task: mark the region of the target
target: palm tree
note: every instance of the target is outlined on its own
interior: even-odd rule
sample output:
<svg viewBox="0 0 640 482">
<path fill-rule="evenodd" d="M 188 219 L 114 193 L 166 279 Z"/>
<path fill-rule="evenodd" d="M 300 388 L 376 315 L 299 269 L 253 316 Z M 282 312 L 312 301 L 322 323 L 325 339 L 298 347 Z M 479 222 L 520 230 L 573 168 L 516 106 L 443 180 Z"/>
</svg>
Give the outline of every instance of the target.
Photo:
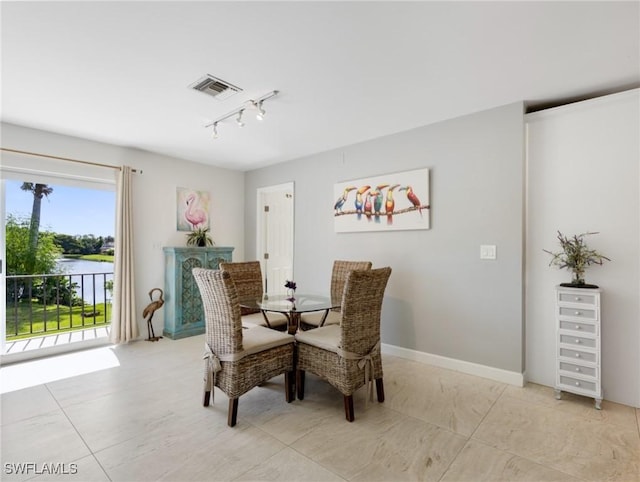
<svg viewBox="0 0 640 482">
<path fill-rule="evenodd" d="M 28 274 L 32 274 L 35 265 L 38 242 L 41 212 L 41 202 L 43 197 L 47 197 L 53 192 L 53 188 L 45 184 L 24 182 L 21 186 L 21 190 L 31 192 L 34 198 L 30 223 L 29 240 L 28 259 L 26 265 Z"/>
</svg>

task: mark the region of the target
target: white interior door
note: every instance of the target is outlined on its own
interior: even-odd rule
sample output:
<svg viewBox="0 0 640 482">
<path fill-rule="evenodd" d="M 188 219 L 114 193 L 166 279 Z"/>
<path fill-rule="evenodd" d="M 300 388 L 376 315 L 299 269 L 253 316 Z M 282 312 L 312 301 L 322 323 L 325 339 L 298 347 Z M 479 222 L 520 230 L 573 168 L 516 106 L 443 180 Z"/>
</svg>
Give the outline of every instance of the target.
<svg viewBox="0 0 640 482">
<path fill-rule="evenodd" d="M 288 279 L 293 279 L 294 194 L 294 187 L 293 182 L 279 185 L 258 189 L 257 194 L 258 205 L 257 226 L 258 239 L 257 258 L 261 261 L 263 274 L 265 278 L 265 293 L 285 293 L 284 283 Z"/>
</svg>

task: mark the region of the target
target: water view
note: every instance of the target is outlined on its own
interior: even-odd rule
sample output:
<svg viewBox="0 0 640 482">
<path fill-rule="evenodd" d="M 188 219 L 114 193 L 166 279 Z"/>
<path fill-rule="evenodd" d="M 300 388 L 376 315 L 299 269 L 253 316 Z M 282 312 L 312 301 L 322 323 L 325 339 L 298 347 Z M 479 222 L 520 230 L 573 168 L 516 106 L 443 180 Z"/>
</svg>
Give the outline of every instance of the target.
<svg viewBox="0 0 640 482">
<path fill-rule="evenodd" d="M 87 304 L 102 303 L 105 301 L 105 281 L 113 280 L 114 263 L 110 262 L 101 262 L 78 259 L 72 259 L 62 258 L 57 261 L 57 265 L 65 274 L 72 275 L 71 281 L 78 285 L 75 289 L 76 294 L 80 297 L 84 299 Z M 107 300 L 111 299 L 111 293 L 106 289 Z"/>
</svg>

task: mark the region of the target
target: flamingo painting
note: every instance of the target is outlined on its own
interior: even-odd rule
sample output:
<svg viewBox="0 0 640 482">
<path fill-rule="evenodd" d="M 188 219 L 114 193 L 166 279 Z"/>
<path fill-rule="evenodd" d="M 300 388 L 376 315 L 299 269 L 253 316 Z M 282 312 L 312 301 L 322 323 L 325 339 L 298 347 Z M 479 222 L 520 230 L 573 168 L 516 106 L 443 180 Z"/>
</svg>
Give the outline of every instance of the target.
<svg viewBox="0 0 640 482">
<path fill-rule="evenodd" d="M 194 230 L 200 227 L 204 227 L 208 217 L 206 213 L 198 204 L 199 200 L 194 193 L 191 193 L 186 200 L 187 208 L 184 214 L 186 220 L 188 221 L 192 228 Z"/>
<path fill-rule="evenodd" d="M 177 229 L 180 231 L 192 231 L 203 228 L 209 227 L 209 217 L 208 213 L 209 199 L 209 193 L 202 191 L 197 191 L 178 188 L 178 194 Z"/>
</svg>

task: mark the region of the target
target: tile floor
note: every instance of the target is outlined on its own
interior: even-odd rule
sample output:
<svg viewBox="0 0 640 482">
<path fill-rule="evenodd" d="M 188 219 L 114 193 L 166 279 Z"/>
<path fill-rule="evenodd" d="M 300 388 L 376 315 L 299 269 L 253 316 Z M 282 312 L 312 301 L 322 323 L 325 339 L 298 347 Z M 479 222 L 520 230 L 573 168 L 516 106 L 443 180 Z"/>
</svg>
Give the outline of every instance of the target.
<svg viewBox="0 0 640 482">
<path fill-rule="evenodd" d="M 640 481 L 640 410 L 606 401 L 597 412 L 590 399 L 569 395 L 557 402 L 550 388 L 534 385 L 521 388 L 389 356 L 384 356 L 386 402 L 365 404 L 363 389 L 355 397 L 355 423 L 345 422 L 341 394 L 308 373 L 305 400 L 285 403 L 282 376 L 240 397 L 238 424 L 233 430 L 226 425 L 227 398 L 220 392 L 215 393 L 215 404 L 206 409 L 201 406 L 203 335 L 175 341 L 164 339 L 156 344 L 142 341 L 125 346 L 104 348 L 0 368 L 2 431 L 0 480 L 140 481 L 145 480 L 189 481 L 210 480 L 247 481 L 397 481 L 401 480 L 450 481 Z M 59 364 L 63 361 L 80 370 L 77 374 Z M 19 463 L 32 463 L 19 474 Z M 49 475 L 57 470 L 68 474 Z"/>
</svg>

